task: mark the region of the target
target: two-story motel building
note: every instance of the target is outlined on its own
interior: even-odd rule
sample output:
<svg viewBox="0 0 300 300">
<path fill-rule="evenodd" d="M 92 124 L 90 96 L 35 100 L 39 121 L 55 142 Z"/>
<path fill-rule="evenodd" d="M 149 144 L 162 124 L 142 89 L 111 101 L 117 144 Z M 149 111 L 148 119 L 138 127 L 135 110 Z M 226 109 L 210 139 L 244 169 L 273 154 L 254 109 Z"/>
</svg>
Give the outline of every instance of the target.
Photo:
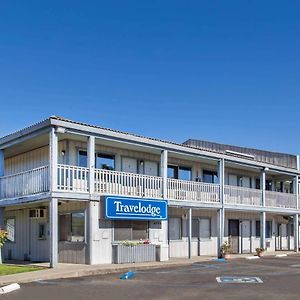
<svg viewBox="0 0 300 300">
<path fill-rule="evenodd" d="M 285 250 L 299 251 L 298 196 L 299 156 L 192 140 L 179 144 L 145 137 L 81 123 L 54 116 L 0 139 L 0 225 L 9 231 L 9 239 L 3 250 L 4 259 L 40 261 L 50 261 L 51 267 L 60 262 L 95 264 L 113 263 L 113 246 L 125 240 L 147 240 L 156 245 L 157 260 L 167 260 L 174 257 L 189 257 L 203 255 L 217 256 L 222 242 L 229 240 L 235 253 L 254 253 L 257 246 L 267 247 L 270 251 Z"/>
</svg>

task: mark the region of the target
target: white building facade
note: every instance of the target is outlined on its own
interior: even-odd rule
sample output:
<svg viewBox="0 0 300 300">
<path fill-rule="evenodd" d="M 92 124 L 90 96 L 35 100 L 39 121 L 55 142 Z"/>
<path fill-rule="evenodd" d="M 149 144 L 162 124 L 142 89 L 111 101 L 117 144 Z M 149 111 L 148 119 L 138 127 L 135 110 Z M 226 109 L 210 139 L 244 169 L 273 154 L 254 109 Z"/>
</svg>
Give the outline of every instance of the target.
<svg viewBox="0 0 300 300">
<path fill-rule="evenodd" d="M 155 254 L 152 260 L 167 260 L 173 257 L 190 257 L 204 255 L 218 256 L 222 243 L 229 241 L 235 253 L 254 253 L 256 248 L 261 246 L 271 251 L 290 250 L 299 251 L 298 193 L 299 160 L 298 156 L 190 140 L 181 145 L 89 125 L 53 116 L 41 122 L 0 139 L 0 225 L 8 230 L 9 239 L 3 250 L 5 259 L 39 261 L 49 261 L 53 268 L 58 262 L 91 264 L 114 263 L 121 262 L 127 254 L 120 251 L 119 245 L 143 241 L 146 253 L 149 242 Z"/>
</svg>

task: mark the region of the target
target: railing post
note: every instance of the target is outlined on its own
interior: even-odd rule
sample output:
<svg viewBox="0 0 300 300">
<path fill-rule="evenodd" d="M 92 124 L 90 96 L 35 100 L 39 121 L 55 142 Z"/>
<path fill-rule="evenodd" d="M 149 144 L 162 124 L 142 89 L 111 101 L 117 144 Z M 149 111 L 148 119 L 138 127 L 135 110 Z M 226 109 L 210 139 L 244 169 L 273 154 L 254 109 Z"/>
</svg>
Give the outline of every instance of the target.
<svg viewBox="0 0 300 300">
<path fill-rule="evenodd" d="M 0 149 L 0 177 L 4 176 L 5 161 L 4 158 L 4 150 Z M 4 184 L 1 183 L 1 180 L 0 182 L 0 199 L 2 198 L 4 193 L 3 194 L 2 187 Z"/>
<path fill-rule="evenodd" d="M 266 212 L 264 211 L 262 211 L 260 217 L 260 240 L 260 244 L 262 248 L 265 248 L 266 246 L 265 238 L 266 230 Z M 262 199 L 261 203 L 263 208 L 263 210 L 266 205 L 266 172 L 264 168 L 261 172 L 260 181 L 260 185 L 262 193 Z"/>
<path fill-rule="evenodd" d="M 162 196 L 165 200 L 166 199 L 168 195 L 167 186 L 167 179 L 168 161 L 168 152 L 167 150 L 163 150 L 161 153 L 161 164 L 160 175 L 162 178 L 163 183 L 162 184 Z"/>
<path fill-rule="evenodd" d="M 54 127 L 52 127 L 50 132 L 49 151 L 49 178 L 50 182 L 49 187 L 52 192 L 57 190 L 57 181 L 58 175 L 57 177 L 58 170 L 57 172 L 58 158 L 58 137 Z"/>
<path fill-rule="evenodd" d="M 218 228 L 218 256 L 220 256 L 221 247 L 224 241 L 225 217 L 225 212 L 224 203 L 225 193 L 224 195 L 225 189 L 224 191 L 225 183 L 225 161 L 226 160 L 222 159 L 219 162 L 218 169 L 218 173 L 220 188 L 220 201 L 221 207 L 218 211 L 218 220 L 217 224 Z"/>
</svg>

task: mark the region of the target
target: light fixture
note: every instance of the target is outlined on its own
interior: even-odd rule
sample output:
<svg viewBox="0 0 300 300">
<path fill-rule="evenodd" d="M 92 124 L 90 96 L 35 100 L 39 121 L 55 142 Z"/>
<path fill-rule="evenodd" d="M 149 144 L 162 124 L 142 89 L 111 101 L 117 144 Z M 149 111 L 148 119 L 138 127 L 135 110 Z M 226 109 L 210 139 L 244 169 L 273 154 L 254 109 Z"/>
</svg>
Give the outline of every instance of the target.
<svg viewBox="0 0 300 300">
<path fill-rule="evenodd" d="M 64 150 L 62 150 L 61 153 L 62 156 L 65 156 L 66 151 Z"/>
</svg>

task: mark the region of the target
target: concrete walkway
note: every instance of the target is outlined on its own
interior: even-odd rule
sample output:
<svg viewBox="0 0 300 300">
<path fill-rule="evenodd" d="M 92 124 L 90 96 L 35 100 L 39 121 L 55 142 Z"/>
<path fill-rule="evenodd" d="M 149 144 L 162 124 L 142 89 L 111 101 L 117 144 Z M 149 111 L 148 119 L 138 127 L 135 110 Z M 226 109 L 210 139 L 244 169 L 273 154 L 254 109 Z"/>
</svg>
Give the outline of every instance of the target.
<svg viewBox="0 0 300 300">
<path fill-rule="evenodd" d="M 199 257 L 193 257 L 192 259 L 182 258 L 170 259 L 169 261 L 161 262 L 152 262 L 124 264 L 114 264 L 92 265 L 86 265 L 59 263 L 56 268 L 51 269 L 48 264 L 31 264 L 29 265 L 45 267 L 45 269 L 43 270 L 0 276 L 0 286 L 6 285 L 12 283 L 26 283 L 41 280 L 50 280 L 64 278 L 72 278 L 93 275 L 97 275 L 113 273 L 122 273 L 131 270 L 163 268 L 174 267 L 189 265 L 199 262 L 211 261 L 211 260 L 217 258 L 210 256 L 201 256 Z M 251 254 L 246 254 L 242 255 L 231 255 L 231 259 L 246 258 L 255 255 Z M 272 252 L 266 253 L 266 256 L 270 255 L 283 254 L 292 255 L 297 253 L 293 252 L 285 252 Z M 14 263 L 14 265 L 20 265 L 25 263 Z"/>
</svg>

